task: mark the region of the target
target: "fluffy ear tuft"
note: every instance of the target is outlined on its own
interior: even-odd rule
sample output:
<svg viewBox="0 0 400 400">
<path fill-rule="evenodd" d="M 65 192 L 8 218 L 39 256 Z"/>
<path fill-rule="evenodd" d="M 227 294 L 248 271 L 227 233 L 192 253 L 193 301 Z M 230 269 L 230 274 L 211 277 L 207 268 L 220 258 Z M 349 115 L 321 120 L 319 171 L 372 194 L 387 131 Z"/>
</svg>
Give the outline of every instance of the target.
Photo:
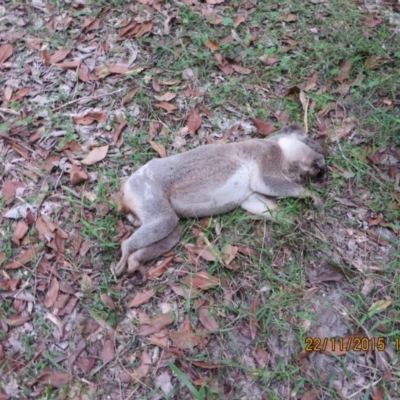
<svg viewBox="0 0 400 400">
<path fill-rule="evenodd" d="M 282 128 L 281 134 L 299 134 L 303 136 L 306 136 L 306 134 L 304 131 L 303 127 L 298 123 L 293 123 L 283 129 Z"/>
</svg>

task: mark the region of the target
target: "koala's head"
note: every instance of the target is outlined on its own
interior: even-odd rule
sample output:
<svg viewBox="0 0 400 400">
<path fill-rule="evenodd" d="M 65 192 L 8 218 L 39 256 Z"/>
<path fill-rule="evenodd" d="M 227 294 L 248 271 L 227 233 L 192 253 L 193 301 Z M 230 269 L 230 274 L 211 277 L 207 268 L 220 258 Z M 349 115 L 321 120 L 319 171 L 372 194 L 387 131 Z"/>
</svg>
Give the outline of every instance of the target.
<svg viewBox="0 0 400 400">
<path fill-rule="evenodd" d="M 320 179 L 322 179 L 326 171 L 326 167 L 321 146 L 315 141 L 306 136 L 301 126 L 297 124 L 294 124 L 287 127 L 279 134 L 269 139 L 277 142 L 281 148 L 284 158 L 284 168 L 286 169 L 289 179 L 300 182 L 309 177 Z"/>
</svg>

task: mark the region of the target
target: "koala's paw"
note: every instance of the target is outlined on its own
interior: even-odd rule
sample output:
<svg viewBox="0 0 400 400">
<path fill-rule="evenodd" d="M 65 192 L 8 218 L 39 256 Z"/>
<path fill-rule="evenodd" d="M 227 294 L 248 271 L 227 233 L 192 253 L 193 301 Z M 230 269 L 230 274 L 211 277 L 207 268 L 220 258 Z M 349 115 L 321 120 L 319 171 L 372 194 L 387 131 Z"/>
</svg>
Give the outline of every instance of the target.
<svg viewBox="0 0 400 400">
<path fill-rule="evenodd" d="M 128 263 L 127 276 L 132 277 L 137 270 L 139 272 L 141 276 L 141 280 L 139 280 L 136 282 L 138 285 L 142 285 L 146 283 L 147 281 L 147 275 L 143 265 L 136 259 L 135 254 L 134 252 L 128 259 Z"/>
<path fill-rule="evenodd" d="M 113 268 L 111 268 L 111 271 L 115 278 L 117 278 L 123 275 L 125 272 L 127 268 L 126 263 L 126 258 L 124 257 L 122 257 L 118 264 Z"/>
</svg>

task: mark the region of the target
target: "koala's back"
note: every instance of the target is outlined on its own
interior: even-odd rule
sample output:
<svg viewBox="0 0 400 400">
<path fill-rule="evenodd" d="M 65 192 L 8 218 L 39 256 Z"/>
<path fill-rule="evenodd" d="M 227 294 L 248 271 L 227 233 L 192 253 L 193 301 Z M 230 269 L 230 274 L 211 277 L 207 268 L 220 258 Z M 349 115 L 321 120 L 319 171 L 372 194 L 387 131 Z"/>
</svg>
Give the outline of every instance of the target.
<svg viewBox="0 0 400 400">
<path fill-rule="evenodd" d="M 176 155 L 161 159 L 154 159 L 134 173 L 129 179 L 127 183 L 134 192 L 143 193 L 148 202 L 152 196 L 167 197 L 177 214 L 183 217 L 197 216 L 198 217 L 227 212 L 237 207 L 252 193 L 250 187 L 251 176 L 259 173 L 260 159 L 269 160 L 271 165 L 262 163 L 266 168 L 270 168 L 273 175 L 275 169 L 274 165 L 279 152 L 279 146 L 275 143 L 264 140 L 253 139 L 248 141 L 223 145 L 207 145 Z"/>
</svg>

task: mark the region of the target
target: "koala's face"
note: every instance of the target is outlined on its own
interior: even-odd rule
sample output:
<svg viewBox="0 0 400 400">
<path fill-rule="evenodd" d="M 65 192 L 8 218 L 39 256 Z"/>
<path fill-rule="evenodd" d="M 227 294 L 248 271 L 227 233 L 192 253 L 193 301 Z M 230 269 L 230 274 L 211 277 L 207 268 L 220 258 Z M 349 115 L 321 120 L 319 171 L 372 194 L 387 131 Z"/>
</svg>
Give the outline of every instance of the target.
<svg viewBox="0 0 400 400">
<path fill-rule="evenodd" d="M 293 181 L 300 182 L 309 177 L 318 179 L 322 179 L 325 173 L 326 169 L 325 161 L 323 155 L 321 154 L 322 150 L 318 143 L 305 136 L 297 135 L 282 135 L 278 141 L 284 155 L 289 177 Z"/>
</svg>

